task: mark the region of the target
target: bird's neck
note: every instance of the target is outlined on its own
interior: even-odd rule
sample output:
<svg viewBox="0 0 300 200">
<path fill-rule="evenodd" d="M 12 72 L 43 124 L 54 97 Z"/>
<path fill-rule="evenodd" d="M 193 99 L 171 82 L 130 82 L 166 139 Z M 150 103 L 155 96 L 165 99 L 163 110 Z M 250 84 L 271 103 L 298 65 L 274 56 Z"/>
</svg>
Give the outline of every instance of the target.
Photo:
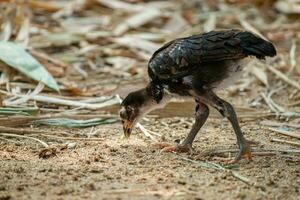
<svg viewBox="0 0 300 200">
<path fill-rule="evenodd" d="M 163 98 L 164 94 L 164 90 L 163 85 L 156 83 L 152 81 L 147 85 L 146 90 L 148 95 L 152 98 L 159 104 L 160 102 Z"/>
<path fill-rule="evenodd" d="M 146 101 L 143 103 L 141 108 L 140 109 L 141 117 L 145 116 L 145 115 L 154 110 L 164 108 L 173 97 L 173 96 L 166 93 L 167 94 L 164 94 L 163 98 L 161 98 L 158 102 L 151 94 L 147 94 L 149 95 Z"/>
</svg>

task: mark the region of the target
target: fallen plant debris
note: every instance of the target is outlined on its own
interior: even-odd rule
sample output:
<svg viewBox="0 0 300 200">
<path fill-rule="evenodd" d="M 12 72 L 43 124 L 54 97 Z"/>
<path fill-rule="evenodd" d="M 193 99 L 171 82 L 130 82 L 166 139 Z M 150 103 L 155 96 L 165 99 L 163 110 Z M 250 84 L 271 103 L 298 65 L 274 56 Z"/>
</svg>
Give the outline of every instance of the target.
<svg viewBox="0 0 300 200">
<path fill-rule="evenodd" d="M 42 82 L 49 87 L 57 91 L 59 91 L 59 89 L 55 79 L 44 69 L 42 65 L 29 54 L 20 46 L 14 43 L 1 41 L 0 44 L 0 51 L 2 52 L 0 56 L 0 60 L 8 65 L 8 66 L 12 67 L 25 74 L 31 78 L 37 81 L 41 81 Z"/>
<path fill-rule="evenodd" d="M 119 121 L 119 119 L 113 118 L 96 118 L 85 120 L 80 120 L 64 118 L 51 118 L 47 119 L 42 119 L 34 121 L 33 120 L 33 124 L 42 125 L 58 126 L 75 127 L 88 127 L 93 126 L 106 124 L 110 124 L 115 123 Z"/>
<path fill-rule="evenodd" d="M 221 199 L 296 199 L 299 195 L 299 173 L 300 73 L 300 16 L 298 0 L 245 1 L 241 0 L 188 1 L 178 0 L 163 1 L 149 0 L 10 0 L 0 0 L 0 180 L 0 198 L 23 199 L 39 199 L 43 198 L 62 199 L 73 197 L 80 199 L 92 199 L 96 196 L 105 199 L 213 199 L 217 197 Z M 220 91 L 220 95 L 235 105 L 243 132 L 248 138 L 260 142 L 253 150 L 253 162 L 239 163 L 238 169 L 220 164 L 224 160 L 232 158 L 237 151 L 229 125 L 221 119 L 218 113 L 210 108 L 210 119 L 195 141 L 195 152 L 189 155 L 176 155 L 160 152 L 152 147 L 152 142 L 179 141 L 184 138 L 193 123 L 194 102 L 184 99 L 174 100 L 163 109 L 153 111 L 144 118 L 133 133 L 133 140 L 120 139 L 122 131 L 119 115 L 120 102 L 129 92 L 144 87 L 147 83 L 147 64 L 154 51 L 173 39 L 209 31 L 236 28 L 249 30 L 274 43 L 279 55 L 261 62 L 249 61 L 241 78 L 225 91 Z M 212 149 L 220 145 L 222 149 Z"/>
</svg>

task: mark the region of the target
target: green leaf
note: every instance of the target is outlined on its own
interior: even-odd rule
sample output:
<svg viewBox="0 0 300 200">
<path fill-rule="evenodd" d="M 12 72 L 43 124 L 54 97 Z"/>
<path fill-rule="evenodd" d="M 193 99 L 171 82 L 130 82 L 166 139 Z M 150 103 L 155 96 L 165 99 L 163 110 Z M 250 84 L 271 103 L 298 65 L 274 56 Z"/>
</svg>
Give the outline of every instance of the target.
<svg viewBox="0 0 300 200">
<path fill-rule="evenodd" d="M 57 83 L 50 73 L 34 58 L 28 53 L 25 50 L 25 49 L 18 45 L 12 42 L 0 41 L 0 60 L 1 60 L 8 65 L 14 68 L 20 72 L 37 81 L 40 81 L 49 87 L 57 91 L 59 91 L 59 89 Z"/>
<path fill-rule="evenodd" d="M 51 119 L 46 119 L 38 120 L 34 121 L 34 124 L 43 125 L 63 126 L 72 127 L 86 127 L 100 125 L 107 124 L 111 124 L 116 122 L 119 121 L 117 118 L 96 118 L 85 120 L 78 120 L 66 118 L 49 118 Z"/>
<path fill-rule="evenodd" d="M 0 115 L 14 115 L 16 114 L 28 116 L 33 115 L 37 115 L 39 110 L 38 108 L 32 107 L 24 107 L 22 108 L 0 108 Z"/>
</svg>

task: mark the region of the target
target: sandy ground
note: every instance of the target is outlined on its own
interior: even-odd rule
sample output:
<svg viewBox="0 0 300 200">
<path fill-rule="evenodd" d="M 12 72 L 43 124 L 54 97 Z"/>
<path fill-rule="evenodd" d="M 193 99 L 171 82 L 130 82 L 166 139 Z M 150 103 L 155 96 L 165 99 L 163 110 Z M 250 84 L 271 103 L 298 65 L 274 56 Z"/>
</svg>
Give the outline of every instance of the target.
<svg viewBox="0 0 300 200">
<path fill-rule="evenodd" d="M 146 138 L 139 130 L 135 130 L 130 140 L 126 141 L 119 139 L 122 133 L 120 124 L 109 125 L 98 127 L 99 131 L 98 137 L 104 140 L 99 142 L 77 142 L 74 149 L 59 149 L 56 155 L 47 159 L 39 158 L 38 154 L 40 147 L 29 141 L 25 140 L 15 143 L 1 139 L 0 152 L 0 199 L 134 199 L 299 199 L 300 193 L 300 159 L 299 154 L 281 154 L 265 156 L 254 156 L 252 163 L 245 160 L 239 162 L 234 171 L 249 179 L 249 185 L 232 176 L 230 172 L 203 168 L 182 158 L 187 158 L 198 161 L 210 161 L 222 164 L 221 157 L 235 156 L 228 154 L 209 156 L 208 152 L 218 149 L 225 149 L 236 148 L 234 134 L 226 120 L 218 119 L 210 119 L 199 134 L 194 144 L 195 150 L 193 154 L 180 154 L 161 152 L 152 145 L 152 141 Z M 191 126 L 192 119 L 169 118 L 158 120 L 152 119 L 148 122 L 142 122 L 148 129 L 159 130 L 165 140 L 172 142 L 177 139 L 183 139 Z M 254 148 L 258 151 L 264 149 L 295 149 L 291 146 L 269 142 L 275 134 L 265 130 L 254 122 L 242 123 L 242 128 L 247 138 L 260 143 Z M 89 132 L 90 128 L 85 129 L 68 129 L 69 132 Z"/>
</svg>

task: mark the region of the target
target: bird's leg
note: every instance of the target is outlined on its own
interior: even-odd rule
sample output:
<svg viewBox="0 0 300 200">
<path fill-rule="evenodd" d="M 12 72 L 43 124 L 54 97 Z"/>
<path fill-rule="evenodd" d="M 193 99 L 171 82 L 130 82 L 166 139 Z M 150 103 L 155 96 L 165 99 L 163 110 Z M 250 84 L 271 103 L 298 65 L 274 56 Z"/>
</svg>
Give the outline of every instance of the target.
<svg viewBox="0 0 300 200">
<path fill-rule="evenodd" d="M 165 145 L 162 151 L 168 151 L 187 152 L 192 152 L 192 144 L 197 134 L 206 121 L 209 115 L 209 110 L 208 106 L 203 103 L 197 101 L 197 104 L 195 114 L 195 122 L 192 127 L 192 128 L 187 136 L 182 142 L 177 145 L 174 145 L 165 143 Z"/>
<path fill-rule="evenodd" d="M 240 149 L 233 162 L 235 162 L 239 160 L 243 157 L 247 157 L 250 161 L 252 156 L 251 151 L 250 142 L 247 141 L 244 136 L 239 125 L 239 124 L 236 113 L 232 105 L 224 100 L 220 98 L 212 91 L 206 91 L 203 93 L 204 92 L 199 93 L 199 100 L 200 100 L 215 108 L 225 117 L 229 120 L 234 130 L 235 134 L 237 138 L 237 143 Z"/>
</svg>

